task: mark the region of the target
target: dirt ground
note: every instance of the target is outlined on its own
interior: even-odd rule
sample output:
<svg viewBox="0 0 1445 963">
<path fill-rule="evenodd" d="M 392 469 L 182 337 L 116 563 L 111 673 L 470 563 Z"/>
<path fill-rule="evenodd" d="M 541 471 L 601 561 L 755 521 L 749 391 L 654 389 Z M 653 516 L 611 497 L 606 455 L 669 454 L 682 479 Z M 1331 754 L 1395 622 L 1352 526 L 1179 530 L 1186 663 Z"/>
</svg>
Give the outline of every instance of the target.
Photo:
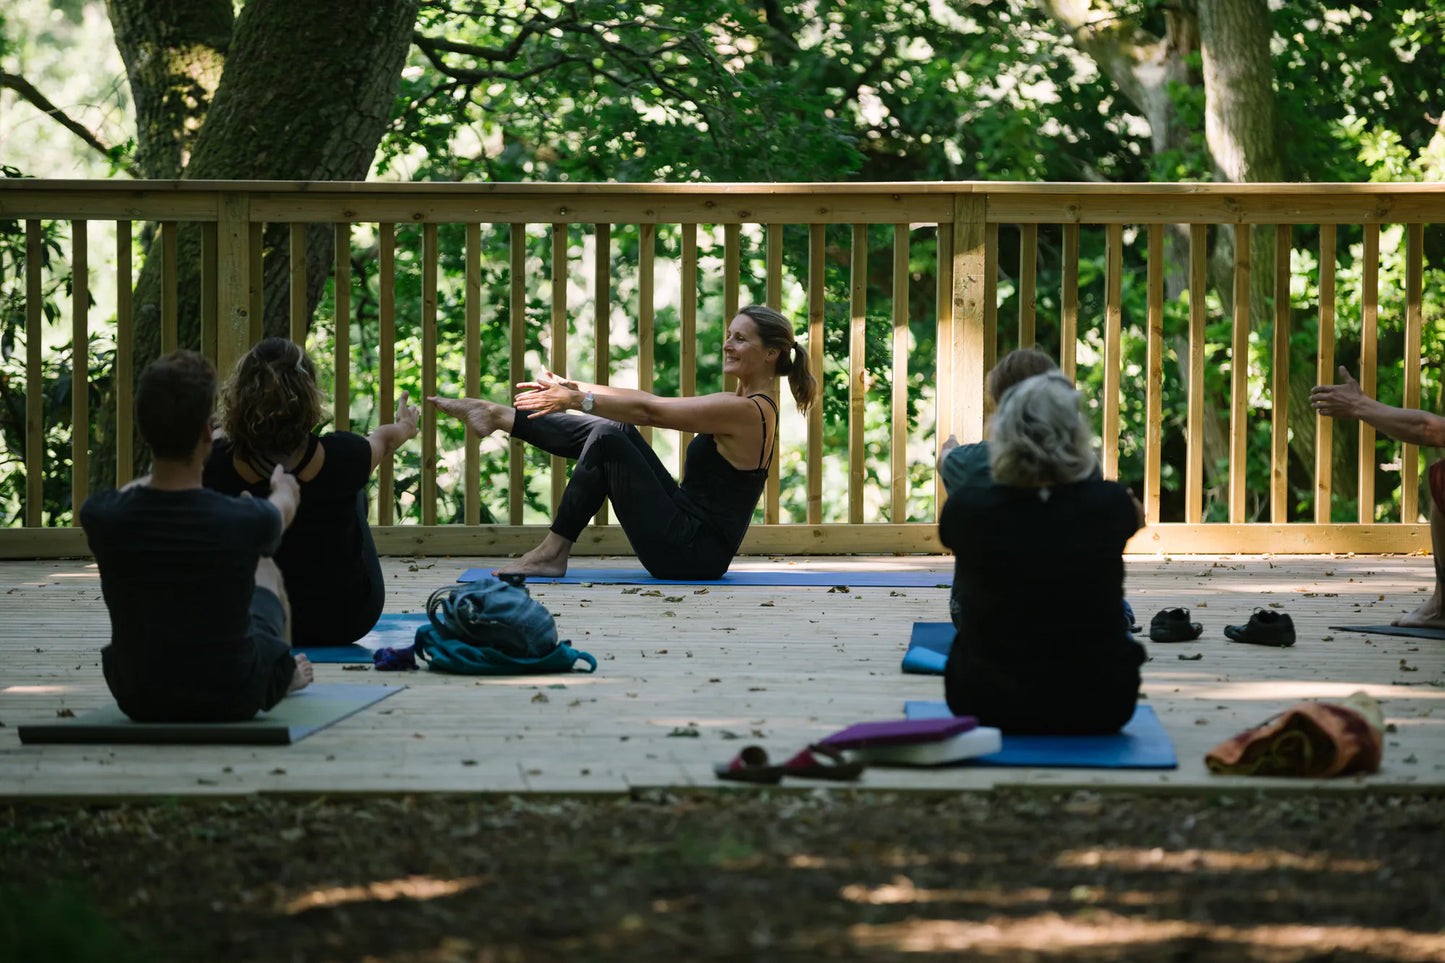
<svg viewBox="0 0 1445 963">
<path fill-rule="evenodd" d="M 747 789 L 710 794 L 571 799 L 434 796 L 332 800 L 259 798 L 102 806 L 0 807 L 0 959 L 7 961 L 209 961 L 808 960 L 914 960 L 1445 961 L 1445 796 L 1305 791 L 1279 795 L 1146 795 L 1004 791 L 931 797 L 846 791 L 756 792 Z"/>
</svg>

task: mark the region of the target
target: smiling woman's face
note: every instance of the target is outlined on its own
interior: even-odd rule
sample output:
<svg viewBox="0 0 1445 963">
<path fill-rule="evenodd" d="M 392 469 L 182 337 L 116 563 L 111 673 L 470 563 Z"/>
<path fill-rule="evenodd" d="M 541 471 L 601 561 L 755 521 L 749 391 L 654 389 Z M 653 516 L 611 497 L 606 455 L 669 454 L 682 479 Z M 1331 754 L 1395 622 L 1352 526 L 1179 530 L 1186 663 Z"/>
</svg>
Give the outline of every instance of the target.
<svg viewBox="0 0 1445 963">
<path fill-rule="evenodd" d="M 739 314 L 730 323 L 723 348 L 724 360 L 724 373 L 740 377 L 766 370 L 776 358 L 777 350 L 764 347 L 755 322 L 748 316 Z"/>
</svg>

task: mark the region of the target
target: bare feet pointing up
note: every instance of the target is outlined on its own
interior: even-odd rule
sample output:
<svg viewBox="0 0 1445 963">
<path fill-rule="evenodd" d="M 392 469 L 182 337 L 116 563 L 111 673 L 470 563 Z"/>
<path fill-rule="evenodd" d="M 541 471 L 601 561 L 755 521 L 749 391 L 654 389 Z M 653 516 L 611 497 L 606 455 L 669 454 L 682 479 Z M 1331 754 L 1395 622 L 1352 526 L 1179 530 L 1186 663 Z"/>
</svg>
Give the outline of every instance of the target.
<svg viewBox="0 0 1445 963">
<path fill-rule="evenodd" d="M 515 412 L 513 408 L 480 399 L 454 399 L 437 396 L 432 396 L 427 399 L 442 412 L 462 420 L 482 437 L 486 437 L 498 430 L 510 432 L 514 421 Z"/>
</svg>

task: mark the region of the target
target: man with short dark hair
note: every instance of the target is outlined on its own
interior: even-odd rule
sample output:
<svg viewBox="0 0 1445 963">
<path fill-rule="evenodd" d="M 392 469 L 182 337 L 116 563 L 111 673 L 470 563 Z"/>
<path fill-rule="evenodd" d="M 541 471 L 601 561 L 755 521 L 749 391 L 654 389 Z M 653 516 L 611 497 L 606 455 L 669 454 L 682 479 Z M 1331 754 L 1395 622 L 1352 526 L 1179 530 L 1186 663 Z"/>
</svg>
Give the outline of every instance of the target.
<svg viewBox="0 0 1445 963">
<path fill-rule="evenodd" d="M 101 652 L 105 678 L 122 711 L 141 722 L 236 721 L 248 719 L 313 680 L 309 660 L 290 651 L 288 610 L 280 571 L 271 558 L 300 501 L 297 481 L 278 466 L 271 476 L 271 494 L 266 500 L 229 497 L 202 487 L 202 471 L 212 443 L 211 415 L 216 395 L 216 371 L 209 361 L 195 352 L 180 350 L 155 361 L 139 376 L 135 397 L 136 425 L 153 454 L 153 471 L 120 489 L 99 491 L 84 502 L 79 517 L 99 566 L 102 589 L 111 620 L 111 643 Z"/>
</svg>

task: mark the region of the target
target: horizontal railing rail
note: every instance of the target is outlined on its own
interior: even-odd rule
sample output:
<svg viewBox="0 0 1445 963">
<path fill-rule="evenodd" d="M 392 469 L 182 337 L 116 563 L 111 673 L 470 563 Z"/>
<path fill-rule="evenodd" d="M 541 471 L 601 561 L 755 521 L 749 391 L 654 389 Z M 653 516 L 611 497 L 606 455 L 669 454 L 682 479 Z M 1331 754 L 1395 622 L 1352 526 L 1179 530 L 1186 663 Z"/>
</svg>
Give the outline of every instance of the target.
<svg viewBox="0 0 1445 963">
<path fill-rule="evenodd" d="M 1369 427 L 1290 419 L 1291 353 L 1309 336 L 1315 378 L 1332 381 L 1339 325 L 1347 320 L 1365 392 L 1381 389 L 1381 235 L 1401 233 L 1400 338 L 1389 338 L 1391 390 L 1406 407 L 1420 404 L 1426 225 L 1445 222 L 1445 185 L 1395 184 L 530 184 L 55 181 L 0 179 L 0 219 L 24 233 L 15 340 L 24 345 L 24 425 L 6 425 L 5 444 L 23 470 L 12 525 L 0 529 L 0 556 L 84 554 L 75 510 L 92 486 L 91 457 L 102 443 L 115 450 L 106 480 L 122 484 L 132 476 L 131 388 L 141 359 L 183 345 L 204 351 L 225 371 L 264 333 L 283 333 L 310 347 L 332 386 L 335 426 L 353 428 L 353 386 L 375 384 L 366 421 L 389 418 L 398 390 L 399 345 L 420 342 L 413 393 L 467 392 L 525 380 L 533 364 L 603 383 L 619 378 L 648 390 L 664 375 L 685 395 L 722 384 L 698 322 L 730 318 L 747 298 L 793 309 L 830 402 L 784 425 L 763 505 L 743 549 L 761 554 L 940 552 L 934 524 L 944 496 L 931 468 L 942 438 L 980 439 L 985 429 L 984 375 L 1005 347 L 1049 341 L 1064 372 L 1100 383 L 1091 397 L 1105 476 L 1117 475 L 1126 448 L 1148 521 L 1129 548 L 1149 552 L 1400 552 L 1430 547 L 1419 509 L 1420 454 L 1409 444 L 1386 449 Z M 532 465 L 513 441 L 496 491 L 481 484 L 482 442 L 469 429 L 459 452 L 444 449 L 433 409 L 424 409 L 418 475 L 400 519 L 393 466 L 382 466 L 374 508 L 378 546 L 387 554 L 506 554 L 532 546 L 545 524 L 528 484 L 548 475 L 553 505 L 566 481 L 565 464 Z M 47 357 L 65 349 L 47 313 L 70 316 L 69 424 L 93 427 L 91 342 L 100 331 L 115 345 L 106 380 L 107 432 L 70 431 L 69 452 L 48 443 L 67 419 L 44 407 Z M 1354 518 L 1338 520 L 1333 442 L 1340 431 L 1355 432 Z M 628 544 L 604 511 L 577 551 L 623 554 Z M 1312 451 L 1311 504 L 1300 508 L 1289 478 Z M 1398 467 L 1398 491 L 1377 492 L 1376 455 L 1385 449 Z M 1267 404 L 1269 444 L 1254 455 L 1268 466 L 1250 483 L 1250 432 L 1262 433 Z M 454 523 L 439 516 L 443 479 L 461 493 Z M 505 334 L 506 358 L 482 357 L 483 332 Z M 68 499 L 46 494 L 46 473 L 68 475 Z M 1336 299 L 1344 284 L 1359 316 L 1341 318 Z M 1228 368 L 1228 382 L 1211 395 L 1208 381 Z M 1184 412 L 1166 425 L 1165 397 Z M 151 303 L 135 303 L 143 274 Z M 461 370 L 441 370 L 459 351 Z M 1256 275 L 1271 276 L 1261 299 Z M 1140 362 L 1126 355 L 1142 339 Z"/>
</svg>

